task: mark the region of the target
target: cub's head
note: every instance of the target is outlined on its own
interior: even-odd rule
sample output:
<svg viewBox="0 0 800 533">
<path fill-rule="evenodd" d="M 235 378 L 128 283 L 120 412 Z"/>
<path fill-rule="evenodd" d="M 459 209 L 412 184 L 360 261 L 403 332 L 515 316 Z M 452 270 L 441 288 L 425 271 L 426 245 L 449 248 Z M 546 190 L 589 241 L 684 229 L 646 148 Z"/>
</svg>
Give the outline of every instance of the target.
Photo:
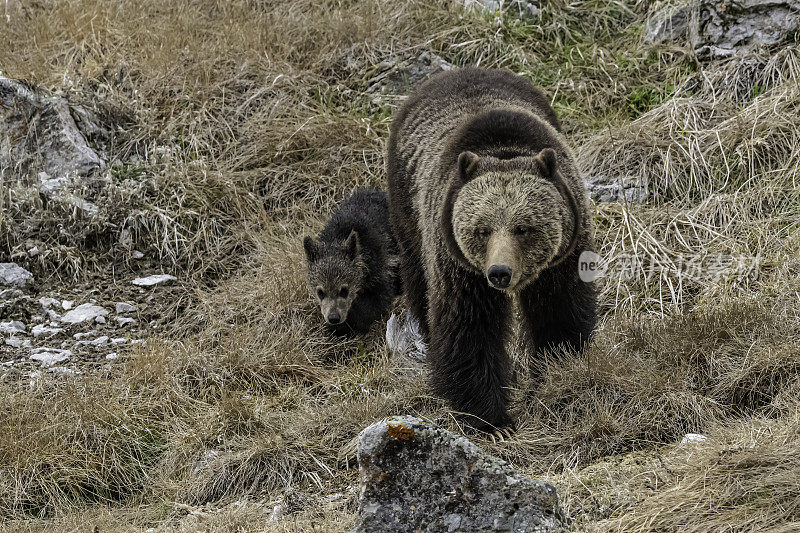
<svg viewBox="0 0 800 533">
<path fill-rule="evenodd" d="M 327 324 L 334 325 L 345 323 L 353 301 L 362 287 L 366 271 L 366 266 L 361 253 L 361 246 L 357 232 L 353 230 L 345 241 L 324 242 L 315 240 L 307 235 L 304 239 L 304 245 L 307 261 L 307 277 L 310 294 L 319 304 L 322 314 Z"/>
<path fill-rule="evenodd" d="M 519 290 L 538 277 L 543 270 L 561 263 L 574 249 L 581 223 L 576 200 L 558 171 L 555 151 L 548 148 L 533 156 L 522 156 L 510 159 L 499 159 L 492 157 L 479 157 L 471 152 L 463 152 L 459 157 L 457 173 L 448 189 L 442 221 L 445 241 L 451 254 L 466 267 L 481 272 L 491 287 L 510 292 Z"/>
</svg>

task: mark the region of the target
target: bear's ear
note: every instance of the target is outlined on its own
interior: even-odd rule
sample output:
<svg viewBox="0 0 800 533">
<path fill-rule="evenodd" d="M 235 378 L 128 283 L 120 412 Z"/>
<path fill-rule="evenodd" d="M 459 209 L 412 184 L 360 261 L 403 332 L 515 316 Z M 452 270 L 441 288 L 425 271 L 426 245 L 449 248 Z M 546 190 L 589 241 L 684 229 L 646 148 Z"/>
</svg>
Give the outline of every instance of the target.
<svg viewBox="0 0 800 533">
<path fill-rule="evenodd" d="M 547 267 L 550 268 L 557 266 L 567 259 L 574 250 L 577 244 L 583 222 L 575 197 L 563 176 L 558 170 L 556 152 L 551 148 L 546 148 L 542 150 L 534 158 L 544 178 L 550 180 L 555 186 L 570 210 L 573 218 L 573 227 L 570 240 L 565 250 L 554 258 Z"/>
<path fill-rule="evenodd" d="M 347 255 L 350 259 L 355 259 L 360 252 L 361 247 L 360 243 L 360 239 L 358 234 L 356 230 L 352 230 L 345 242 L 345 251 Z"/>
<path fill-rule="evenodd" d="M 535 157 L 535 160 L 545 178 L 551 179 L 554 177 L 557 170 L 557 160 L 555 151 L 551 148 L 545 148 L 538 153 Z"/>
<path fill-rule="evenodd" d="M 305 252 L 307 259 L 309 263 L 313 263 L 317 259 L 319 250 L 318 244 L 314 240 L 311 236 L 305 236 L 303 242 Z"/>
<path fill-rule="evenodd" d="M 452 178 L 449 184 L 445 195 L 440 222 L 443 239 L 447 249 L 452 257 L 465 268 L 471 270 L 475 270 L 466 258 L 457 243 L 455 237 L 452 223 L 453 209 L 458 195 L 462 188 L 471 178 L 474 174 L 480 160 L 479 156 L 469 151 L 465 151 L 460 154 L 458 161 L 458 174 Z"/>
<path fill-rule="evenodd" d="M 478 155 L 470 151 L 464 151 L 459 155 L 458 162 L 459 172 L 461 177 L 464 182 L 469 181 L 477 168 L 480 159 Z"/>
</svg>

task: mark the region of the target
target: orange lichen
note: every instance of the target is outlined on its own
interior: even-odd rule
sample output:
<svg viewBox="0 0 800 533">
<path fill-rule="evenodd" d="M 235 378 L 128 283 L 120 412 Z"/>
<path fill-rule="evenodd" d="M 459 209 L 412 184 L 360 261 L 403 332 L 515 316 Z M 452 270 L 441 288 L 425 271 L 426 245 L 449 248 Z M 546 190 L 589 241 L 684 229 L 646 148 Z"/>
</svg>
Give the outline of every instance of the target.
<svg viewBox="0 0 800 533">
<path fill-rule="evenodd" d="M 413 440 L 415 436 L 413 429 L 402 424 L 395 425 L 387 424 L 387 434 L 392 437 L 399 440 Z"/>
<path fill-rule="evenodd" d="M 376 482 L 383 481 L 390 475 L 386 472 L 375 472 L 371 474 L 371 476 L 372 480 Z"/>
</svg>

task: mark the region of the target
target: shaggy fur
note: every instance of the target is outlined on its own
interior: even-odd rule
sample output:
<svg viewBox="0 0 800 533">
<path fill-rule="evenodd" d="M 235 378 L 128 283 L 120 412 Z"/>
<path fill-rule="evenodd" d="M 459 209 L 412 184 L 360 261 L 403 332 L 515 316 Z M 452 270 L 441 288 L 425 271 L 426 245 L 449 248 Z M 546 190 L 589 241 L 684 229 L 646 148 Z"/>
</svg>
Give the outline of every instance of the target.
<svg viewBox="0 0 800 533">
<path fill-rule="evenodd" d="M 485 430 L 513 425 L 507 409 L 513 369 L 505 348 L 514 318 L 512 299 L 516 298 L 521 306 L 522 331 L 537 353 L 558 346 L 581 350 L 595 325 L 595 287 L 578 278 L 578 255 L 593 246 L 593 227 L 585 188 L 548 99 L 523 79 L 509 72 L 466 69 L 443 73 L 423 84 L 398 112 L 391 129 L 387 162 L 391 219 L 401 252 L 401 270 L 412 313 L 419 318 L 428 344 L 432 386 L 475 428 Z M 495 274 L 498 268 L 509 275 L 499 282 Z"/>
<path fill-rule="evenodd" d="M 308 236 L 303 239 L 308 266 L 307 277 L 311 297 L 318 301 L 326 326 L 336 334 L 345 334 L 352 332 L 365 333 L 373 323 L 385 315 L 399 289 L 399 277 L 397 271 L 397 248 L 388 222 L 388 200 L 385 192 L 372 189 L 358 189 L 351 196 L 344 200 L 325 226 L 316 241 Z"/>
</svg>

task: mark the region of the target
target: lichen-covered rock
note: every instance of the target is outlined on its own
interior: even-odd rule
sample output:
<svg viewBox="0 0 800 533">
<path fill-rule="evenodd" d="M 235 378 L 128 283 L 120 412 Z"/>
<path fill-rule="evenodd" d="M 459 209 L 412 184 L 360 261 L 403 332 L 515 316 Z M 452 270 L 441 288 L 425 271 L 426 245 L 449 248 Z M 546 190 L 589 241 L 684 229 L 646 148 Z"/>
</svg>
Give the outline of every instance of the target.
<svg viewBox="0 0 800 533">
<path fill-rule="evenodd" d="M 389 59 L 367 69 L 369 79 L 366 92 L 375 96 L 376 100 L 393 100 L 408 94 L 412 88 L 418 85 L 429 77 L 436 73 L 453 69 L 452 65 L 437 55 L 428 52 L 424 52 L 416 56 L 403 59 L 397 58 Z"/>
<path fill-rule="evenodd" d="M 489 531 L 539 533 L 563 531 L 565 519 L 560 509 L 555 489 L 550 485 L 520 476 L 504 461 L 484 453 L 471 441 L 411 417 L 394 417 L 371 425 L 360 433 L 357 449 L 361 481 L 359 506 L 360 522 L 353 533 L 402 532 L 437 532 L 460 533 Z"/>
<path fill-rule="evenodd" d="M 772 46 L 785 41 L 800 28 L 800 0 L 679 0 L 665 2 L 648 17 L 644 38 L 646 44 L 653 44 L 665 41 L 687 41 L 700 56 L 721 57 L 735 55 L 739 50 L 752 46 Z"/>
<path fill-rule="evenodd" d="M 34 172 L 44 172 L 53 179 L 80 176 L 88 176 L 105 168 L 105 163 L 89 145 L 73 119 L 67 102 L 64 98 L 44 94 L 0 75 L 0 170 L 4 178 L 24 176 Z"/>
<path fill-rule="evenodd" d="M 696 29 L 692 27 L 692 38 L 694 47 L 700 55 L 723 56 L 733 55 L 740 48 L 755 45 L 775 45 L 785 41 L 800 28 L 800 0 L 700 0 L 697 5 Z"/>
</svg>

